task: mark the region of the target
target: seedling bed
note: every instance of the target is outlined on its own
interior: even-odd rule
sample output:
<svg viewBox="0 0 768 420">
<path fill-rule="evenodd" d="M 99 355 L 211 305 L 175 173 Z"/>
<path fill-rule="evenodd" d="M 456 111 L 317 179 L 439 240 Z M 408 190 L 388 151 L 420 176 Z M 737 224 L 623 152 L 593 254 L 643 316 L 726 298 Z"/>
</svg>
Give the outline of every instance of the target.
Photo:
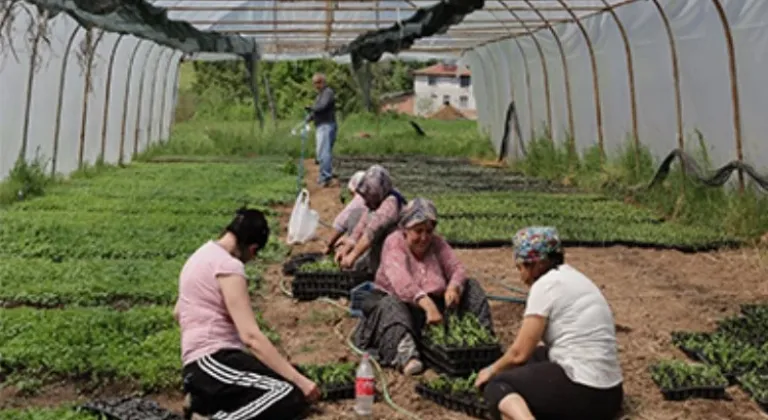
<svg viewBox="0 0 768 420">
<path fill-rule="evenodd" d="M 453 379 L 442 376 L 434 379 L 428 382 L 423 382 L 416 385 L 415 389 L 417 394 L 422 397 L 438 404 L 451 410 L 462 412 L 472 417 L 482 419 L 489 419 L 490 417 L 486 403 L 479 391 L 474 386 L 474 382 L 477 374 L 473 374 L 464 379 L 457 378 Z"/>
<path fill-rule="evenodd" d="M 741 314 L 748 318 L 764 320 L 768 321 L 768 304 L 742 304 L 741 307 Z"/>
<path fill-rule="evenodd" d="M 692 245 L 684 244 L 659 243 L 642 241 L 620 240 L 592 241 L 586 240 L 562 240 L 562 246 L 567 247 L 600 248 L 608 248 L 621 246 L 631 248 L 665 250 L 673 250 L 684 253 L 693 253 L 708 252 L 739 247 L 740 243 L 736 241 L 717 241 Z M 459 249 L 479 249 L 509 247 L 512 246 L 512 242 L 508 239 L 466 240 L 447 237 L 446 240 L 452 247 Z"/>
<path fill-rule="evenodd" d="M 760 375 L 753 372 L 740 376 L 738 380 L 741 386 L 747 394 L 749 394 L 763 411 L 768 414 L 768 375 Z"/>
<path fill-rule="evenodd" d="M 726 396 L 725 390 L 728 385 L 728 381 L 717 367 L 700 364 L 691 364 L 684 362 L 668 360 L 658 362 L 650 368 L 652 378 L 659 388 L 665 399 L 673 401 L 679 401 L 691 398 L 716 399 L 722 399 Z"/>
<path fill-rule="evenodd" d="M 706 343 L 710 340 L 712 334 L 708 333 L 698 332 L 675 331 L 671 333 L 671 338 L 672 344 L 678 348 L 692 360 L 695 361 L 703 362 L 701 351 Z"/>
<path fill-rule="evenodd" d="M 301 266 L 307 264 L 316 262 L 320 260 L 325 256 L 321 253 L 302 253 L 292 257 L 287 261 L 283 265 L 283 274 L 287 276 L 292 276 L 296 274 L 299 270 Z"/>
<path fill-rule="evenodd" d="M 491 332 L 481 325 L 476 316 L 470 313 L 460 315 L 452 313 L 444 319 L 445 324 L 441 325 L 429 326 L 423 335 L 421 342 L 422 351 L 428 364 L 436 370 L 454 376 L 462 376 L 482 368 L 492 363 L 500 357 L 502 353 L 498 340 Z"/>
<path fill-rule="evenodd" d="M 761 346 L 768 341 L 768 328 L 765 327 L 768 320 L 755 317 L 739 317 L 729 317 L 718 321 L 717 332 L 740 341 L 757 346 Z"/>
<path fill-rule="evenodd" d="M 364 282 L 373 280 L 373 275 L 365 272 L 316 272 L 314 273 L 297 273 L 292 283 L 292 291 L 293 297 L 299 300 L 312 300 L 323 296 L 335 298 L 349 298 L 351 290 Z"/>
<path fill-rule="evenodd" d="M 331 364 L 313 365 L 294 365 L 297 370 L 317 384 L 320 388 L 322 392 L 322 399 L 325 401 L 335 401 L 355 398 L 355 381 L 356 365 L 353 363 L 329 363 Z M 374 399 L 379 399 L 377 394 Z"/>
</svg>

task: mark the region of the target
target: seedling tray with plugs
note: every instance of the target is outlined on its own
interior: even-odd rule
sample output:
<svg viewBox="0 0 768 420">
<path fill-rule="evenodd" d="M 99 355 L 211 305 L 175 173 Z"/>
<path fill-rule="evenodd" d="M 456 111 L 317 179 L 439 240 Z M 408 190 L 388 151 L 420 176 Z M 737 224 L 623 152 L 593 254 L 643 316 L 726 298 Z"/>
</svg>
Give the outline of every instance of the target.
<svg viewBox="0 0 768 420">
<path fill-rule="evenodd" d="M 485 403 L 476 396 L 468 393 L 456 394 L 448 392 L 436 391 L 423 384 L 417 384 L 415 390 L 418 395 L 450 410 L 461 412 L 475 418 L 484 419 L 489 419 L 490 417 L 487 409 Z"/>
<path fill-rule="evenodd" d="M 430 345 L 428 342 L 423 345 L 422 352 L 425 360 L 430 367 L 438 372 L 447 374 L 451 376 L 465 376 L 473 372 L 481 369 L 495 362 L 502 354 L 500 345 L 489 345 L 471 348 L 448 348 L 436 345 Z"/>
<path fill-rule="evenodd" d="M 351 290 L 362 283 L 373 280 L 373 275 L 367 272 L 345 271 L 338 271 L 336 272 L 329 271 L 325 272 L 297 272 L 292 284 L 292 293 L 294 297 L 299 300 L 312 300 L 319 297 L 344 298 L 349 298 Z"/>
</svg>

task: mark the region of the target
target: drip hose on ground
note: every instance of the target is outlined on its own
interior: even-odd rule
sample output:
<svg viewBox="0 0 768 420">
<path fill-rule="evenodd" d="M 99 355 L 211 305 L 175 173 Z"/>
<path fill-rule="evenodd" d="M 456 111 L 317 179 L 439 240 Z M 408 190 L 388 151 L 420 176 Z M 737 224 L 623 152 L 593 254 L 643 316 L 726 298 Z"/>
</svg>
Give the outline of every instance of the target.
<svg viewBox="0 0 768 420">
<path fill-rule="evenodd" d="M 395 403 L 390 396 L 383 370 L 379 364 L 375 359 L 370 358 L 374 366 L 382 391 L 385 401 L 392 409 L 406 416 L 415 420 L 421 420 L 421 418 L 415 414 L 406 410 Z M 352 336 L 354 329 L 345 337 L 339 330 L 341 322 L 334 327 L 334 331 L 341 340 L 344 341 L 351 350 L 361 356 L 364 352 L 353 344 L 352 340 Z M 329 298 L 322 297 L 317 300 L 319 300 L 329 304 L 349 314 L 350 309 Z M 279 283 L 280 290 L 287 296 L 293 298 L 292 294 L 285 284 L 285 280 L 283 277 Z"/>
</svg>

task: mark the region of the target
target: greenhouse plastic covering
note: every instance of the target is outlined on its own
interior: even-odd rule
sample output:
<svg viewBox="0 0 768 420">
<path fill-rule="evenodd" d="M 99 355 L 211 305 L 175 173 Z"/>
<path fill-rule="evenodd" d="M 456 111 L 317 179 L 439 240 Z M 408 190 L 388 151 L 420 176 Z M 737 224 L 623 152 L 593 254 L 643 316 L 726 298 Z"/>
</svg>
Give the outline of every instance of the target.
<svg viewBox="0 0 768 420">
<path fill-rule="evenodd" d="M 458 14 L 432 27 L 426 11 L 449 7 L 452 1 L 398 0 L 272 1 L 192 0 L 129 1 L 45 0 L 0 0 L 0 91 L 6 100 L 0 101 L 0 178 L 5 177 L 20 153 L 30 159 L 38 152 L 52 163 L 54 171 L 65 173 L 101 157 L 107 162 L 129 161 L 135 153 L 169 136 L 176 100 L 178 70 L 181 57 L 200 59 L 233 59 L 256 47 L 260 60 L 290 60 L 327 57 L 344 62 L 354 61 L 344 53 L 357 51 L 357 64 L 379 57 L 416 60 L 435 58 L 459 59 L 470 68 L 480 128 L 488 133 L 499 152 L 505 131 L 509 158 L 522 157 L 521 143 L 549 131 L 557 142 L 568 142 L 580 152 L 597 145 L 609 156 L 631 141 L 647 146 L 660 159 L 677 148 L 697 149 L 700 135 L 715 167 L 737 160 L 760 170 L 768 166 L 768 144 L 763 139 L 768 123 L 762 112 L 768 104 L 768 84 L 763 83 L 768 34 L 768 2 L 757 0 L 484 0 L 481 9 Z"/>
</svg>

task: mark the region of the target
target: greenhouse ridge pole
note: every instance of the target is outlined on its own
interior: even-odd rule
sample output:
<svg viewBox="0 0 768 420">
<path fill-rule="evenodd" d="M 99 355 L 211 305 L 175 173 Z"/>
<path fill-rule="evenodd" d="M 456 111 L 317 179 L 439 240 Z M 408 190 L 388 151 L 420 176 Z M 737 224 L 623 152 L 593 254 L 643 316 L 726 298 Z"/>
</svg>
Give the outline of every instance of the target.
<svg viewBox="0 0 768 420">
<path fill-rule="evenodd" d="M 547 117 L 548 130 L 551 131 L 553 123 L 550 82 L 549 73 L 545 55 L 542 47 L 534 31 L 531 30 L 525 22 L 513 9 L 504 3 L 502 3 L 513 17 L 520 23 L 524 30 L 530 37 L 534 43 L 541 61 L 542 69 Z M 533 103 L 532 96 L 529 100 L 529 108 L 531 115 L 531 129 L 532 140 L 535 140 L 535 124 L 533 114 Z M 528 74 L 527 78 L 530 82 L 530 77 Z M 523 49 L 518 42 L 518 44 L 523 52 Z M 530 83 L 529 85 L 529 92 L 530 90 Z"/>
<path fill-rule="evenodd" d="M 661 17 L 669 42 L 671 57 L 672 68 L 674 89 L 677 125 L 677 138 L 678 148 L 684 151 L 683 116 L 682 97 L 681 93 L 679 64 L 675 38 L 671 26 L 668 16 L 659 2 L 659 0 L 651 0 L 654 4 Z"/>
<path fill-rule="evenodd" d="M 166 48 L 161 51 L 158 55 L 154 72 L 153 71 L 154 77 L 152 81 L 152 89 L 150 97 L 150 102 L 148 123 L 148 127 L 147 148 L 152 144 L 154 139 L 152 138 L 153 128 L 153 124 L 152 122 L 155 115 L 155 99 L 157 95 L 158 73 L 164 52 L 169 52 L 171 57 L 174 53 L 174 50 L 171 48 Z"/>
<path fill-rule="evenodd" d="M 51 176 L 55 175 L 56 171 L 57 161 L 61 130 L 61 119 L 63 100 L 64 90 L 66 83 L 66 71 L 71 48 L 74 40 L 78 32 L 82 27 L 78 25 L 71 34 L 64 52 L 60 76 L 59 92 L 57 106 L 55 127 L 54 130 L 54 138 Z"/>
<path fill-rule="evenodd" d="M 151 54 L 158 45 L 159 44 L 152 43 L 147 50 L 143 62 L 142 72 L 140 77 L 138 98 L 137 105 L 137 113 L 134 130 L 134 141 L 132 158 L 133 160 L 138 153 L 139 139 L 141 128 L 141 121 L 143 105 L 143 97 L 146 73 L 149 66 L 147 63 Z"/>
<path fill-rule="evenodd" d="M 131 88 L 132 73 L 133 71 L 135 58 L 139 49 L 143 44 L 143 40 L 139 38 L 137 43 L 132 51 L 128 65 L 128 70 L 126 78 L 125 93 L 124 100 L 123 113 L 121 125 L 121 137 L 119 151 L 120 155 L 118 161 L 119 165 L 122 165 L 124 160 L 124 152 L 127 123 L 127 117 L 129 104 L 129 100 Z"/>
<path fill-rule="evenodd" d="M 629 37 L 626 28 L 613 7 L 609 4 L 607 0 L 601 0 L 616 23 L 624 45 L 628 74 L 628 80 L 630 99 L 630 109 L 632 124 L 633 141 L 635 146 L 635 159 L 636 171 L 640 170 L 640 142 L 638 122 L 638 116 L 637 101 L 633 57 Z"/>
<path fill-rule="evenodd" d="M 732 102 L 733 121 L 737 159 L 741 164 L 743 161 L 743 147 L 742 128 L 737 66 L 735 52 L 735 47 L 732 32 L 724 8 L 719 0 L 712 0 L 716 9 L 722 25 L 726 42 L 729 63 L 730 83 Z M 738 172 L 739 189 L 742 194 L 745 188 L 745 182 L 743 170 L 739 167 Z"/>
<path fill-rule="evenodd" d="M 559 51 L 562 63 L 565 83 L 567 111 L 568 117 L 568 122 L 570 133 L 568 140 L 569 146 L 572 150 L 575 150 L 575 128 L 569 71 L 567 60 L 561 40 L 559 36 L 552 26 L 550 22 L 536 6 L 534 6 L 532 0 L 523 0 L 545 24 L 545 26 L 553 37 Z M 549 135 L 551 142 L 555 143 L 551 125 Z"/>
<path fill-rule="evenodd" d="M 93 37 L 92 28 L 86 29 L 86 54 L 87 52 L 85 75 L 83 91 L 83 102 L 81 112 L 81 120 L 78 159 L 78 168 L 82 168 L 83 164 L 85 146 L 87 130 L 89 94 L 92 90 L 91 81 L 92 75 L 93 59 L 95 55 L 97 47 L 106 31 L 102 30 L 95 41 L 92 40 Z"/>
<path fill-rule="evenodd" d="M 161 109 L 160 113 L 159 134 L 159 141 L 163 142 L 165 134 L 164 128 L 166 119 L 166 113 L 168 90 L 168 83 L 171 64 L 175 61 L 175 57 L 180 53 L 174 50 L 170 56 L 166 65 L 164 76 L 163 86 L 162 90 Z"/>
<path fill-rule="evenodd" d="M 596 118 L 596 124 L 598 140 L 598 145 L 601 155 L 601 163 L 605 165 L 605 151 L 603 127 L 603 120 L 598 71 L 598 67 L 596 59 L 593 45 L 588 32 L 581 21 L 571 8 L 566 4 L 565 0 L 557 0 L 566 10 L 573 19 L 583 36 L 587 47 L 592 69 L 594 103 Z M 571 153 L 576 153 L 575 142 L 571 144 Z M 572 134 L 575 136 L 575 132 Z"/>
<path fill-rule="evenodd" d="M 105 94 L 105 98 L 103 116 L 102 122 L 101 143 L 100 159 L 104 162 L 106 153 L 106 144 L 108 129 L 108 121 L 110 105 L 112 85 L 113 71 L 116 52 L 125 35 L 121 34 L 118 37 L 112 47 L 108 67 Z"/>
<path fill-rule="evenodd" d="M 39 46 L 43 31 L 45 30 L 48 20 L 48 9 L 44 10 L 37 23 L 37 30 L 33 39 L 32 50 L 30 56 L 30 64 L 26 87 L 26 98 L 22 134 L 22 143 L 19 154 L 19 158 L 26 161 L 26 157 L 28 145 L 30 117 L 29 113 L 31 109 L 32 97 L 34 85 L 35 67 L 39 52 Z M 7 13 L 13 13 L 9 9 Z"/>
</svg>

